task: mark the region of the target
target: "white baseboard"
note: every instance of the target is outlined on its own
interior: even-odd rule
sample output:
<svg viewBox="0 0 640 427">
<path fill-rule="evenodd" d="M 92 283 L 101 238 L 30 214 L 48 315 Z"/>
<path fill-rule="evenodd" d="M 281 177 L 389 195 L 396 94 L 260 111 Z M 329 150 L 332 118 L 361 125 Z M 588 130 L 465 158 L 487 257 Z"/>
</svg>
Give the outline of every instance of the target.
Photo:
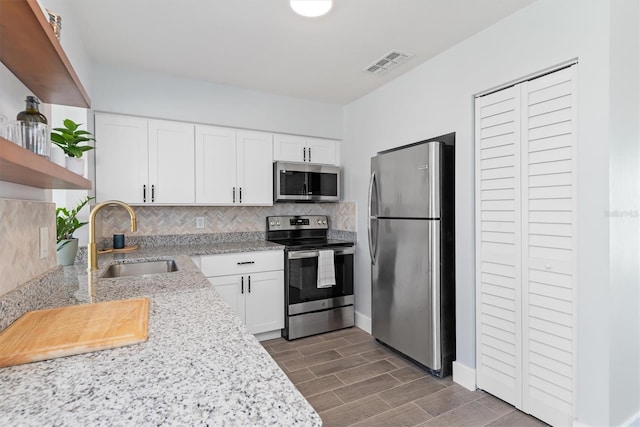
<svg viewBox="0 0 640 427">
<path fill-rule="evenodd" d="M 471 391 L 476 390 L 476 374 L 475 370 L 455 361 L 452 363 L 453 381 Z"/>
<path fill-rule="evenodd" d="M 263 341 L 281 337 L 282 333 L 280 329 L 277 330 L 260 333 L 254 335 L 258 340 L 259 341 Z"/>
<path fill-rule="evenodd" d="M 371 319 L 370 317 L 356 311 L 355 314 L 355 326 L 365 331 L 370 334 L 372 329 L 371 326 Z"/>
</svg>

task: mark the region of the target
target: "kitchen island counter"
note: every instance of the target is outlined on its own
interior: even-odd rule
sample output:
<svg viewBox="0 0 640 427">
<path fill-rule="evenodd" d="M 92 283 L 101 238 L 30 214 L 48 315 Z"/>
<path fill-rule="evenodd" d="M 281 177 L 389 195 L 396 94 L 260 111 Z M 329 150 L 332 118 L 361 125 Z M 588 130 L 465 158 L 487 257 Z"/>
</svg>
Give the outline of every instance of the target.
<svg viewBox="0 0 640 427">
<path fill-rule="evenodd" d="M 58 285 L 48 287 L 52 295 L 45 306 L 146 296 L 150 297 L 149 339 L 145 343 L 80 355 L 0 369 L 0 418 L 8 425 L 315 425 L 321 425 L 320 418 L 264 349 L 215 291 L 187 255 L 195 255 L 190 249 L 174 247 L 128 254 L 99 255 L 101 269 L 87 277 L 83 266 L 60 268 L 51 273 Z M 173 257 L 179 268 L 178 272 L 155 275 L 114 279 L 98 279 L 100 274 L 121 255 L 124 261 Z"/>
</svg>

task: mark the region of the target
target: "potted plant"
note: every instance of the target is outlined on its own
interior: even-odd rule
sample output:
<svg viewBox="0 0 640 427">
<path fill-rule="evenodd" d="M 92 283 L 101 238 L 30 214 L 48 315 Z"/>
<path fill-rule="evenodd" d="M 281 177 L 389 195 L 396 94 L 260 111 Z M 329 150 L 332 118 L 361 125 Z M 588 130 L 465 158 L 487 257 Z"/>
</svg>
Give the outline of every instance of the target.
<svg viewBox="0 0 640 427">
<path fill-rule="evenodd" d="M 94 197 L 87 197 L 81 201 L 74 209 L 70 210 L 64 207 L 58 207 L 56 211 L 57 253 L 58 265 L 72 265 L 76 257 L 78 246 L 78 239 L 73 237 L 73 233 L 81 227 L 87 224 L 87 222 L 80 222 L 77 217 L 80 210 Z"/>
<path fill-rule="evenodd" d="M 91 133 L 85 130 L 79 130 L 78 127 L 82 124 L 77 124 L 70 119 L 65 119 L 63 123 L 65 127 L 61 128 L 54 128 L 51 133 L 51 141 L 56 145 L 61 148 L 68 157 L 66 159 L 66 168 L 75 173 L 83 176 L 84 170 L 84 159 L 82 159 L 84 152 L 94 149 L 94 147 L 87 145 L 80 145 L 90 141 L 95 141 Z"/>
</svg>

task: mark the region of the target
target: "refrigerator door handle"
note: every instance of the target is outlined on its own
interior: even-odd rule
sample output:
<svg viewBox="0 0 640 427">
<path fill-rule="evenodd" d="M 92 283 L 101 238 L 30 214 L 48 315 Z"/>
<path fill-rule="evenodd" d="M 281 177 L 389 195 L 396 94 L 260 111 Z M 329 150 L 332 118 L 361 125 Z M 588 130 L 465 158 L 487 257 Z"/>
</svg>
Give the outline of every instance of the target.
<svg viewBox="0 0 640 427">
<path fill-rule="evenodd" d="M 373 243 L 372 222 L 377 220 L 377 218 L 372 215 L 372 205 L 374 185 L 376 184 L 376 177 L 375 172 L 372 172 L 370 179 L 369 185 L 368 200 L 368 239 L 370 256 L 372 264 L 375 265 L 376 261 L 377 247 L 377 242 Z"/>
<path fill-rule="evenodd" d="M 428 277 L 428 288 L 430 305 L 429 309 L 431 314 L 431 329 L 430 333 L 432 342 L 430 358 L 432 363 L 427 366 L 435 370 L 439 370 L 442 368 L 441 317 L 441 291 L 440 252 L 439 248 L 440 238 L 440 221 L 435 221 L 431 220 L 428 226 L 428 238 L 427 242 L 429 262 Z"/>
</svg>

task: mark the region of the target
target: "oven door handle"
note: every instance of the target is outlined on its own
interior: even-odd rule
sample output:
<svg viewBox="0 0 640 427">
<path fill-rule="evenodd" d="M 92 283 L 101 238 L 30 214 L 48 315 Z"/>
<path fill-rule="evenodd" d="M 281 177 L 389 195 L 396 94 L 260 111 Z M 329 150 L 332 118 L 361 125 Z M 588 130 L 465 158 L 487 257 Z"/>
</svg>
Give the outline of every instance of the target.
<svg viewBox="0 0 640 427">
<path fill-rule="evenodd" d="M 320 255 L 317 250 L 313 251 L 292 251 L 288 253 L 288 259 L 297 259 L 312 258 L 316 258 Z M 334 256 L 338 256 L 352 254 L 356 253 L 353 247 L 339 250 L 334 250 Z"/>
</svg>

